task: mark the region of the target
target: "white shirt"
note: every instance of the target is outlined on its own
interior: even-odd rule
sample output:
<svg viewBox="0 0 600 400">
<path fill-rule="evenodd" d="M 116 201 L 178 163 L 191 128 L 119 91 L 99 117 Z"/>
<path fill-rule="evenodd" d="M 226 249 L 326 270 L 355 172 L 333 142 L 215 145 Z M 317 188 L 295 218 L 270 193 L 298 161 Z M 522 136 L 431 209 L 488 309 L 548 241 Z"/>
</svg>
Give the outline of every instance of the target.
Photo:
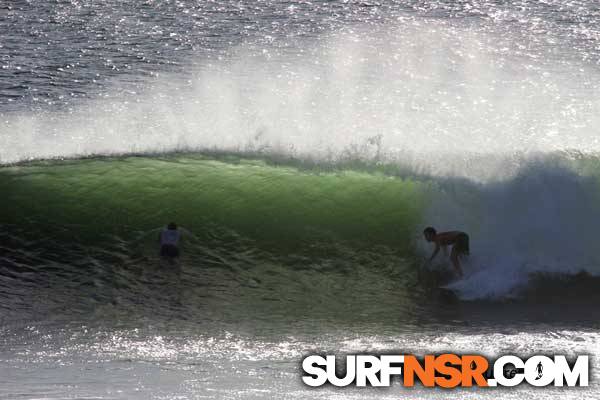
<svg viewBox="0 0 600 400">
<path fill-rule="evenodd" d="M 161 245 L 177 245 L 180 238 L 180 233 L 178 230 L 164 229 L 163 229 L 160 235 L 160 241 Z"/>
</svg>

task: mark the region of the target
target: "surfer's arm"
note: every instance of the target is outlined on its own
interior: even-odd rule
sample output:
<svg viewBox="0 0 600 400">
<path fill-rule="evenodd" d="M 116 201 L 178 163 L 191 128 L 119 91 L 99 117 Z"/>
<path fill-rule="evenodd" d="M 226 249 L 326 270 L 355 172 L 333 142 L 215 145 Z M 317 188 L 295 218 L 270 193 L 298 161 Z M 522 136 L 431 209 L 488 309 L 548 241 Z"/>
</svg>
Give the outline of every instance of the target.
<svg viewBox="0 0 600 400">
<path fill-rule="evenodd" d="M 440 245 L 436 243 L 436 245 L 435 249 L 432 254 L 428 261 L 429 262 L 434 261 L 432 260 L 436 257 L 440 250 Z"/>
<path fill-rule="evenodd" d="M 199 242 L 200 240 L 199 238 L 190 231 L 184 228 L 180 227 L 180 231 L 186 235 L 182 235 L 182 238 L 186 237 L 189 238 L 193 239 L 194 241 Z"/>
<path fill-rule="evenodd" d="M 160 242 L 160 238 L 161 232 L 163 228 L 161 227 L 162 228 L 158 228 L 150 230 L 142 234 L 132 242 L 134 245 L 138 245 L 143 241 L 147 240 L 149 235 L 153 234 L 154 233 L 158 233 L 158 239 Z"/>
</svg>

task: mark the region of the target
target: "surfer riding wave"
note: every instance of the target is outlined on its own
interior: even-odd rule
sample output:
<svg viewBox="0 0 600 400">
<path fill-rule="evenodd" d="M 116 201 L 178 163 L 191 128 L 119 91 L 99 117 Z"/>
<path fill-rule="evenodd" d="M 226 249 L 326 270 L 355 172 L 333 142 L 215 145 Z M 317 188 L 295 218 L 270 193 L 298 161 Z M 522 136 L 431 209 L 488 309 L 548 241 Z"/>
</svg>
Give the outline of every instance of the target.
<svg viewBox="0 0 600 400">
<path fill-rule="evenodd" d="M 426 240 L 435 244 L 435 248 L 427 263 L 431 263 L 440 251 L 440 247 L 444 249 L 444 253 L 447 254 L 447 246 L 452 245 L 452 249 L 450 257 L 457 275 L 462 278 L 463 274 L 460 262 L 461 257 L 469 255 L 470 251 L 469 241 L 469 237 L 465 232 L 457 231 L 442 232 L 438 233 L 434 227 L 426 227 L 423 232 Z"/>
</svg>

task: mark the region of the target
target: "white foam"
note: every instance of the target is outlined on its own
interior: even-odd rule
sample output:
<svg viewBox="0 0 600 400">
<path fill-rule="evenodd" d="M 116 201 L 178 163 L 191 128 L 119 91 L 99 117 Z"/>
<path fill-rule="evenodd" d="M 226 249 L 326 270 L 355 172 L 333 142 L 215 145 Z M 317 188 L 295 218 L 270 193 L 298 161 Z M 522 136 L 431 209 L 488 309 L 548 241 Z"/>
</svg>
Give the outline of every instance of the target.
<svg viewBox="0 0 600 400">
<path fill-rule="evenodd" d="M 583 271 L 600 276 L 600 255 L 597 251 L 597 222 L 600 218 L 598 187 L 596 179 L 577 174 L 566 166 L 540 162 L 522 170 L 517 176 L 509 180 L 476 185 L 459 182 L 448 182 L 442 185 L 432 200 L 424 219 L 441 230 L 459 229 L 468 232 L 471 238 L 471 257 L 465 268 L 466 278 L 452 285 L 464 299 L 509 297 L 527 282 L 531 273 L 548 273 L 571 274 Z"/>
<path fill-rule="evenodd" d="M 575 55 L 562 43 L 546 48 L 531 44 L 528 54 L 518 47 L 528 38 L 494 34 L 491 29 L 476 29 L 458 22 L 403 18 L 396 25 L 358 27 L 320 37 L 295 48 L 272 47 L 268 48 L 242 47 L 232 50 L 229 59 L 218 61 L 202 60 L 200 70 L 185 76 L 165 76 L 149 82 L 146 90 L 134 96 L 113 95 L 81 103 L 70 111 L 5 115 L 0 130 L 0 163 L 12 163 L 28 159 L 185 150 L 257 151 L 320 160 L 351 158 L 400 162 L 435 174 L 485 178 L 515 170 L 505 161 L 515 153 L 548 152 L 567 149 L 598 151 L 600 147 L 595 130 L 600 121 L 600 101 L 596 95 L 600 77 L 596 70 L 574 59 Z M 561 63 L 543 61 L 555 56 L 557 46 L 561 48 Z M 488 155 L 498 162 L 481 162 L 481 155 Z"/>
</svg>

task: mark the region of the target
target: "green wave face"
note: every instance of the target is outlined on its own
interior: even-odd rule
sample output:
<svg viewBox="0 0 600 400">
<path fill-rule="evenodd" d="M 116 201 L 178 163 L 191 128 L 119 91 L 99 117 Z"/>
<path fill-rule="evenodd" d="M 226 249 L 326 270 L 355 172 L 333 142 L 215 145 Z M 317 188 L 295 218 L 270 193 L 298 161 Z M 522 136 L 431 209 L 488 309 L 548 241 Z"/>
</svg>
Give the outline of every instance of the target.
<svg viewBox="0 0 600 400">
<path fill-rule="evenodd" d="M 159 265 L 157 231 L 172 220 L 194 235 L 183 243 L 181 262 L 190 287 L 211 287 L 209 293 L 200 293 L 193 303 L 216 307 L 227 292 L 225 304 L 240 303 L 230 320 L 253 314 L 245 304 L 258 311 L 271 307 L 264 299 L 279 299 L 277 314 L 290 312 L 284 301 L 294 301 L 299 307 L 298 315 L 327 303 L 326 315 L 344 316 L 345 310 L 363 308 L 371 317 L 398 308 L 419 314 L 413 305 L 422 302 L 413 296 L 419 268 L 432 249 L 419 234 L 425 224 L 444 230 L 463 230 L 471 236 L 471 255 L 465 262 L 466 278 L 453 288 L 461 300 L 504 299 L 529 288 L 531 275 L 555 274 L 563 276 L 600 275 L 600 257 L 595 249 L 600 207 L 597 158 L 570 159 L 560 156 L 527 161 L 510 178 L 482 183 L 457 177 L 424 176 L 393 166 L 312 164 L 225 155 L 174 154 L 164 157 L 155 156 L 44 162 L 0 168 L 0 184 L 4 190 L 0 210 L 1 272 L 12 277 L 0 292 L 10 313 L 38 312 L 46 306 L 31 303 L 29 284 L 33 276 L 37 291 L 50 291 L 49 297 L 58 297 L 56 308 L 85 294 L 80 313 L 86 314 L 98 301 L 112 304 L 116 295 L 131 296 L 148 291 L 141 276 Z M 448 260 L 440 253 L 432 267 L 451 272 Z M 19 302 L 10 299 L 16 282 L 24 288 Z M 72 297 L 55 295 L 72 286 Z M 205 305 L 205 296 L 215 296 L 215 304 Z M 348 301 L 334 306 L 342 296 Z M 390 301 L 390 307 L 374 307 Z M 155 306 L 145 311 L 155 313 Z"/>
<path fill-rule="evenodd" d="M 153 229 L 174 221 L 193 232 L 203 232 L 216 225 L 227 228 L 253 239 L 288 245 L 317 236 L 390 244 L 409 250 L 408 242 L 421 217 L 427 185 L 418 181 L 387 176 L 382 173 L 353 171 L 325 171 L 270 165 L 262 161 L 235 158 L 221 159 L 190 155 L 164 158 L 136 157 L 117 159 L 96 159 L 24 165 L 0 169 L 0 183 L 5 189 L 0 214 L 3 221 L 12 225 L 35 224 L 38 229 L 59 234 L 66 229 L 69 235 L 89 240 L 95 240 L 107 234 L 130 238 L 136 233 Z"/>
<path fill-rule="evenodd" d="M 370 324 L 389 317 L 390 310 L 405 309 L 416 315 L 406 288 L 416 281 L 413 235 L 419 223 L 429 184 L 366 170 L 324 170 L 272 165 L 264 161 L 227 157 L 220 159 L 202 156 L 176 155 L 165 158 L 149 157 L 80 160 L 23 165 L 0 169 L 0 185 L 5 188 L 0 209 L 0 240 L 5 244 L 0 273 L 11 279 L 0 282 L 0 307 L 15 319 L 39 317 L 109 319 L 128 321 L 139 318 L 171 320 L 174 306 L 180 319 L 234 321 L 236 326 L 256 318 L 288 322 L 300 318 L 333 321 L 368 320 Z M 173 265 L 165 265 L 158 256 L 157 230 L 172 220 L 191 232 L 197 240 L 183 240 L 179 274 L 172 274 Z M 172 298 L 186 299 L 173 305 Z"/>
</svg>

